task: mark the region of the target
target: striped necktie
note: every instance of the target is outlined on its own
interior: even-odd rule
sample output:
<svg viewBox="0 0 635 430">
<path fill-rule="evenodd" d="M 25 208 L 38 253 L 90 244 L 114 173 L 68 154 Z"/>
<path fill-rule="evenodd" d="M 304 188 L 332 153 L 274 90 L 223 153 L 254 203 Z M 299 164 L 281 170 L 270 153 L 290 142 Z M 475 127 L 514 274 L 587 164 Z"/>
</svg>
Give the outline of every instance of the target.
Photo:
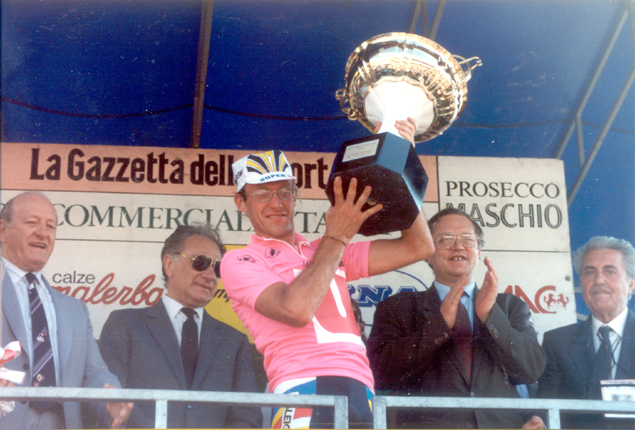
<svg viewBox="0 0 635 430">
<path fill-rule="evenodd" d="M 36 286 L 39 282 L 33 273 L 27 273 L 26 278 L 28 284 L 28 293 L 30 304 L 33 351 L 32 387 L 45 387 L 56 386 L 56 381 L 54 360 L 49 329 L 43 305 L 38 293 Z M 42 412 L 48 410 L 56 402 L 46 401 L 34 401 L 32 404 Z"/>
</svg>

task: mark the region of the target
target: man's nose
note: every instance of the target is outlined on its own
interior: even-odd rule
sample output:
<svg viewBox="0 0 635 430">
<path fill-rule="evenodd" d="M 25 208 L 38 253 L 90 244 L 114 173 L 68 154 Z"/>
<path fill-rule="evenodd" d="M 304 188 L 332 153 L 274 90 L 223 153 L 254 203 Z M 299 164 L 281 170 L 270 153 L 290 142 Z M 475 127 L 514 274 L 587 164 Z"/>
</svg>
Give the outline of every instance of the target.
<svg viewBox="0 0 635 430">
<path fill-rule="evenodd" d="M 207 280 L 212 281 L 217 279 L 215 273 L 214 266 L 213 264 L 208 268 L 202 272 L 202 276 Z"/>
<path fill-rule="evenodd" d="M 462 243 L 460 239 L 460 238 L 455 236 L 454 238 L 454 242 L 451 248 L 465 248 Z"/>
</svg>

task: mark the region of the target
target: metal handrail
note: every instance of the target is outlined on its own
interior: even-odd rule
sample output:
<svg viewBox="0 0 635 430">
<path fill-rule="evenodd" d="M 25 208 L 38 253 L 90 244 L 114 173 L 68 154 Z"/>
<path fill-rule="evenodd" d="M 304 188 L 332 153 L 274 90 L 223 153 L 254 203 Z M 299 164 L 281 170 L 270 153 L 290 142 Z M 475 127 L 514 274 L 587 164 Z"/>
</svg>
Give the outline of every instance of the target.
<svg viewBox="0 0 635 430">
<path fill-rule="evenodd" d="M 532 399 L 489 398 L 439 397 L 376 396 L 373 401 L 374 429 L 387 429 L 386 407 L 411 409 L 415 408 L 462 409 L 497 409 L 534 411 L 547 410 L 547 429 L 560 429 L 560 411 L 584 413 L 602 412 L 607 413 L 635 413 L 635 402 L 625 401 L 619 401 L 611 402 L 599 400 Z"/>
<path fill-rule="evenodd" d="M 348 429 L 348 406 L 347 397 L 343 396 L 254 393 L 171 390 L 127 389 L 63 388 L 59 387 L 5 387 L 0 389 L 0 400 L 13 400 L 17 401 L 30 400 L 81 401 L 89 400 L 100 401 L 124 401 L 128 402 L 143 401 L 156 401 L 155 428 L 160 429 L 167 429 L 167 401 L 186 402 L 205 402 L 232 405 L 283 406 L 295 407 L 300 406 L 311 406 L 334 407 L 334 428 Z"/>
<path fill-rule="evenodd" d="M 0 400 L 13 400 L 18 401 L 31 400 L 82 401 L 156 401 L 155 428 L 160 429 L 167 428 L 168 401 L 185 402 L 204 402 L 232 405 L 250 405 L 271 407 L 280 406 L 309 406 L 334 407 L 334 428 L 348 429 L 348 408 L 347 397 L 341 396 L 224 392 L 169 390 L 69 388 L 51 387 L 8 387 L 0 389 Z M 595 413 L 593 412 L 635 414 L 635 402 L 621 401 L 546 399 L 471 398 L 458 397 L 374 396 L 373 403 L 374 429 L 387 429 L 387 408 L 412 409 L 420 408 L 455 409 L 479 409 L 547 411 L 547 428 L 560 429 L 560 412 Z"/>
</svg>

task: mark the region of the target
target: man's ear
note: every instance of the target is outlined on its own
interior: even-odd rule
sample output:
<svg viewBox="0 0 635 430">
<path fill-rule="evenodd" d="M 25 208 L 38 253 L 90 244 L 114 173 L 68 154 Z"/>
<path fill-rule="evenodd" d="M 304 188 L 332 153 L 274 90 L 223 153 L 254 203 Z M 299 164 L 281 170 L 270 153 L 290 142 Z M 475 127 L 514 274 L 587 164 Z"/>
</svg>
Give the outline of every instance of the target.
<svg viewBox="0 0 635 430">
<path fill-rule="evenodd" d="M 174 274 L 174 268 L 173 266 L 175 263 L 171 256 L 172 255 L 166 254 L 163 258 L 163 267 L 167 277 L 168 278 L 172 277 Z"/>
<path fill-rule="evenodd" d="M 8 227 L 7 223 L 3 220 L 0 220 L 0 243 L 5 243 L 6 239 L 6 231 Z"/>
<path fill-rule="evenodd" d="M 633 292 L 633 290 L 635 286 L 635 277 L 632 279 L 631 280 L 629 288 L 629 297 Z"/>
<path fill-rule="evenodd" d="M 242 194 L 238 193 L 234 193 L 234 201 L 237 207 L 240 212 L 246 212 L 246 207 L 245 198 Z"/>
</svg>

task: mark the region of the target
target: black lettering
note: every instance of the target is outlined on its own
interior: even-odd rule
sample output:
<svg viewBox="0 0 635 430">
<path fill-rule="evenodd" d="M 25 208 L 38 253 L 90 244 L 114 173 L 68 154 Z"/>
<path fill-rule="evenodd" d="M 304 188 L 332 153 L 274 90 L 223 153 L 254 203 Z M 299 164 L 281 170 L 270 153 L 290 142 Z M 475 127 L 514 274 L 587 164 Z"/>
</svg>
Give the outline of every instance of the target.
<svg viewBox="0 0 635 430">
<path fill-rule="evenodd" d="M 296 178 L 296 186 L 299 188 L 303 188 L 304 184 L 303 177 L 303 166 L 299 163 L 292 163 L 292 167 L 293 173 Z"/>
<path fill-rule="evenodd" d="M 501 183 L 502 193 L 502 197 L 512 197 L 513 195 L 511 192 L 511 183 L 509 182 L 503 182 Z M 506 193 L 509 192 L 509 194 Z"/>
<path fill-rule="evenodd" d="M 320 229 L 321 226 L 325 226 L 325 213 L 323 213 L 319 220 L 315 230 L 314 229 L 313 233 L 318 233 Z"/>
<path fill-rule="evenodd" d="M 230 231 L 234 231 L 230 218 L 226 210 L 224 210 L 220 217 L 218 222 L 215 227 L 218 229 L 220 224 L 223 223 L 227 225 L 227 230 Z"/>
<path fill-rule="evenodd" d="M 177 184 L 183 184 L 184 180 L 184 162 L 180 159 L 176 159 L 170 164 L 177 167 L 173 171 L 170 176 L 170 183 Z"/>
<path fill-rule="evenodd" d="M 327 185 L 327 183 L 325 179 L 325 175 L 324 173 L 328 171 L 329 166 L 324 163 L 324 160 L 325 159 L 321 158 L 317 160 L 318 168 L 318 184 L 321 189 L 325 189 Z"/>
<path fill-rule="evenodd" d="M 537 225 L 540 229 L 542 226 L 542 216 L 541 205 L 539 204 L 538 203 L 536 212 L 537 218 Z"/>
<path fill-rule="evenodd" d="M 155 226 L 154 223 L 155 219 L 159 221 L 161 217 L 160 213 L 159 215 L 155 215 L 155 210 L 161 212 L 164 210 L 161 208 L 149 207 L 150 212 L 149 217 L 149 223 L 148 228 L 162 228 L 162 226 Z M 156 179 L 154 182 L 156 183 Z"/>
<path fill-rule="evenodd" d="M 534 192 L 534 187 L 536 186 L 540 186 L 544 191 L 544 187 L 539 183 L 535 183 L 530 186 L 530 193 L 533 197 L 538 198 L 540 198 L 544 196 L 544 194 L 538 195 Z"/>
<path fill-rule="evenodd" d="M 486 225 L 491 228 L 496 227 L 500 224 L 500 220 L 496 212 L 492 211 L 492 208 L 496 208 L 497 204 L 496 203 L 492 203 L 487 205 L 485 210 L 486 214 L 490 216 L 495 219 L 495 223 L 489 223 L 489 221 Z"/>
<path fill-rule="evenodd" d="M 65 216 L 64 216 L 66 223 L 74 227 L 78 227 L 82 226 L 88 222 L 89 217 L 89 213 L 87 209 L 83 206 L 78 204 L 76 204 L 69 206 L 65 211 Z M 84 215 L 83 219 L 80 223 L 76 224 L 71 223 L 71 218 L 70 214 L 73 208 L 76 208 L 74 207 L 78 207 L 82 209 Z"/>
<path fill-rule="evenodd" d="M 155 177 L 154 176 L 154 166 L 157 162 L 157 160 L 154 156 L 154 155 L 153 151 L 147 155 L 147 181 L 150 183 L 156 183 L 157 181 Z"/>
<path fill-rule="evenodd" d="M 38 148 L 32 148 L 31 170 L 30 179 L 33 180 L 43 180 L 44 178 L 44 174 L 38 174 L 39 155 L 40 149 Z"/>
<path fill-rule="evenodd" d="M 550 183 L 546 185 L 545 190 L 545 194 L 549 197 L 553 199 L 558 197 L 560 192 L 559 188 L 556 184 L 552 183 Z M 549 190 L 552 188 L 555 188 L 555 194 L 552 196 Z"/>
<path fill-rule="evenodd" d="M 144 181 L 145 177 L 145 161 L 140 158 L 135 158 L 131 164 L 131 180 L 136 183 L 140 183 Z"/>
<path fill-rule="evenodd" d="M 498 183 L 494 182 L 490 182 L 492 183 L 489 183 L 490 195 L 492 197 L 498 197 L 500 194 L 500 192 L 498 188 Z M 494 192 L 495 194 L 491 193 Z"/>
<path fill-rule="evenodd" d="M 561 210 L 558 206 L 554 204 L 546 205 L 544 216 L 545 222 L 549 227 L 553 229 L 557 229 L 561 224 L 563 219 Z M 555 211 L 556 220 L 557 221 L 553 222 L 551 213 L 553 208 Z"/>
<path fill-rule="evenodd" d="M 48 180 L 59 180 L 61 173 L 61 158 L 58 154 L 53 154 L 46 160 L 53 163 L 47 170 L 45 175 Z"/>
<path fill-rule="evenodd" d="M 501 220 L 502 222 L 506 227 L 513 228 L 517 226 L 517 224 L 512 224 L 507 221 L 506 216 L 506 210 L 511 207 L 512 209 L 515 205 L 513 204 L 507 204 L 502 207 L 501 212 Z"/>
<path fill-rule="evenodd" d="M 126 208 L 122 206 L 120 206 L 121 211 L 121 215 L 119 227 L 123 227 L 122 222 L 123 224 L 124 218 L 128 222 L 128 226 L 132 226 L 134 220 L 138 215 L 137 228 L 143 228 L 143 207 L 139 207 L 134 214 L 135 215 L 131 218 Z"/>
<path fill-rule="evenodd" d="M 524 196 L 520 194 L 519 188 L 521 185 L 525 185 L 527 188 L 529 184 L 522 182 L 517 184 L 516 185 L 514 189 L 516 195 L 521 198 L 525 198 L 528 197 L 528 194 L 525 194 Z"/>
<path fill-rule="evenodd" d="M 182 215 L 182 211 L 180 209 L 174 208 L 167 208 L 166 211 L 167 211 L 166 215 L 167 219 L 165 228 L 170 230 L 171 226 L 172 219 L 175 223 L 177 227 L 181 225 L 182 225 L 179 219 Z M 172 211 L 176 211 L 176 215 L 172 217 Z"/>
<path fill-rule="evenodd" d="M 460 181 L 459 183 L 460 191 L 460 196 L 463 197 L 464 193 L 471 197 L 473 197 L 472 195 L 469 191 L 469 186 L 470 186 L 469 182 L 464 181 Z"/>
<path fill-rule="evenodd" d="M 97 218 L 99 225 L 102 225 L 107 216 L 108 218 L 108 227 L 113 227 L 113 222 L 114 206 L 109 206 L 102 217 L 100 213 L 96 206 L 91 206 L 91 211 L 90 222 L 89 226 L 94 226 L 94 217 Z"/>
<path fill-rule="evenodd" d="M 101 160 L 98 156 L 94 156 L 87 160 L 88 164 L 94 163 L 94 165 L 87 170 L 86 175 L 86 179 L 90 181 L 100 181 L 101 177 Z"/>
<path fill-rule="evenodd" d="M 519 221 L 519 225 L 520 227 L 524 227 L 524 218 L 529 218 L 530 222 L 530 227 L 534 227 L 535 223 L 534 222 L 534 208 L 532 204 L 528 205 L 529 207 L 529 212 L 523 212 L 523 205 L 519 203 L 518 207 Z"/>
<path fill-rule="evenodd" d="M 204 212 L 200 209 L 194 208 L 186 211 L 183 217 L 183 224 L 186 225 L 190 225 L 189 222 L 189 217 L 191 213 L 191 212 L 196 211 L 203 213 Z"/>
<path fill-rule="evenodd" d="M 73 148 L 69 153 L 68 162 L 67 173 L 70 179 L 77 181 L 81 180 L 84 175 L 84 163 L 81 161 L 75 161 L 75 157 L 83 157 L 84 153 L 78 148 Z M 77 173 L 75 173 L 75 167 L 77 167 Z"/>
<path fill-rule="evenodd" d="M 214 186 L 219 183 L 218 172 L 218 164 L 214 161 L 208 161 L 205 165 L 205 180 L 206 184 L 210 186 Z"/>
<path fill-rule="evenodd" d="M 296 215 L 301 215 L 303 219 L 303 223 L 302 224 L 303 226 L 302 233 L 310 233 L 309 228 L 308 216 L 310 215 L 317 216 L 317 212 L 311 212 L 313 213 L 307 212 L 296 212 Z"/>
<path fill-rule="evenodd" d="M 190 169 L 190 183 L 197 185 L 202 185 L 204 182 L 204 155 L 199 153 L 198 157 L 198 161 L 191 162 Z"/>
<path fill-rule="evenodd" d="M 470 213 L 470 217 L 474 219 L 474 221 L 478 221 L 481 226 L 484 226 L 484 222 L 479 208 L 477 204 L 473 204 L 473 205 L 472 209 Z"/>
<path fill-rule="evenodd" d="M 311 171 L 317 169 L 317 166 L 314 164 L 305 163 L 307 164 L 304 164 L 304 168 L 305 172 L 304 171 L 305 177 L 305 188 L 312 189 Z"/>
<path fill-rule="evenodd" d="M 467 213 L 465 204 L 464 203 L 460 203 L 458 206 L 458 209 L 463 212 Z M 453 204 L 451 203 L 447 203 L 446 206 L 448 208 L 453 208 Z"/>
<path fill-rule="evenodd" d="M 114 157 L 104 157 L 103 161 L 106 163 L 106 164 L 103 175 L 101 180 L 105 182 L 114 182 L 115 178 L 110 176 L 111 173 L 114 167 L 116 160 Z"/>
<path fill-rule="evenodd" d="M 220 169 L 219 174 L 220 180 L 219 184 L 221 185 L 225 185 L 226 166 L 225 159 L 225 155 L 220 155 Z"/>
<path fill-rule="evenodd" d="M 159 182 L 164 184 L 168 184 L 168 180 L 165 176 L 165 172 L 166 164 L 167 166 L 169 160 L 165 157 L 165 152 L 164 152 L 159 155 Z"/>
<path fill-rule="evenodd" d="M 478 197 L 484 197 L 487 193 L 488 189 L 485 183 L 481 182 L 478 182 L 474 184 L 472 188 L 474 195 Z M 478 185 L 482 185 L 483 189 L 482 194 L 479 194 L 477 191 L 477 187 Z"/>
<path fill-rule="evenodd" d="M 117 163 L 121 163 L 121 166 L 115 180 L 117 181 L 115 182 L 129 182 L 129 178 L 124 176 L 125 173 L 129 164 L 130 164 L 130 160 L 127 158 L 117 158 Z"/>
<path fill-rule="evenodd" d="M 452 181 L 446 181 L 446 188 L 447 192 L 446 196 L 451 196 L 451 191 L 456 189 L 458 185 L 457 184 L 456 182 Z"/>
</svg>

